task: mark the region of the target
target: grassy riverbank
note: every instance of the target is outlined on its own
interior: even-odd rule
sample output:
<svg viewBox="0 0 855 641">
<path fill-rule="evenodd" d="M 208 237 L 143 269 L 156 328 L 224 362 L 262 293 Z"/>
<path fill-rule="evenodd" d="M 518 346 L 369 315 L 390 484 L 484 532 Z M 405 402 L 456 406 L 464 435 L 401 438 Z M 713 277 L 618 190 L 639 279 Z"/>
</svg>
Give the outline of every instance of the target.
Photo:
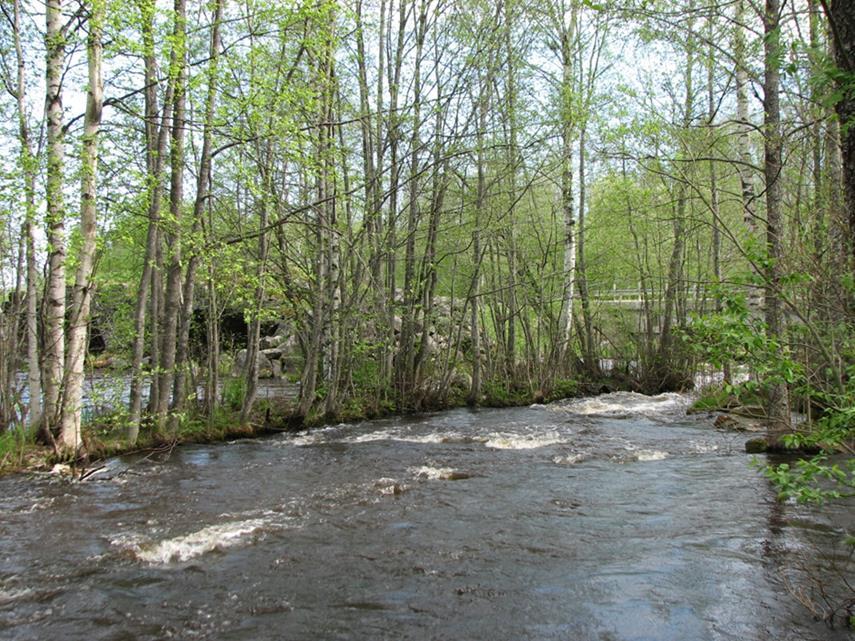
<svg viewBox="0 0 855 641">
<path fill-rule="evenodd" d="M 84 447 L 76 458 L 60 455 L 50 446 L 37 442 L 34 434 L 11 430 L 0 435 L 0 476 L 29 471 L 49 471 L 59 462 L 81 470 L 90 468 L 108 457 L 134 453 L 163 452 L 180 445 L 222 442 L 239 438 L 254 438 L 277 433 L 292 432 L 340 423 L 351 423 L 410 413 L 397 411 L 391 403 L 379 404 L 374 400 L 354 398 L 336 414 L 311 413 L 305 418 L 294 418 L 292 402 L 265 400 L 258 403 L 252 419 L 247 425 L 239 425 L 239 409 L 223 406 L 212 416 L 196 415 L 183 417 L 170 427 L 160 429 L 150 424 L 144 424 L 135 443 L 131 444 L 126 438 L 127 426 L 125 412 L 100 417 L 84 426 Z M 485 395 L 479 408 L 517 407 L 628 389 L 632 388 L 625 381 L 604 377 L 596 380 L 582 381 L 566 379 L 560 381 L 547 393 L 520 388 L 509 389 L 499 385 L 485 385 Z M 428 412 L 447 410 L 466 406 L 466 393 L 462 390 L 454 390 L 443 400 L 434 400 L 423 405 L 421 411 Z"/>
</svg>

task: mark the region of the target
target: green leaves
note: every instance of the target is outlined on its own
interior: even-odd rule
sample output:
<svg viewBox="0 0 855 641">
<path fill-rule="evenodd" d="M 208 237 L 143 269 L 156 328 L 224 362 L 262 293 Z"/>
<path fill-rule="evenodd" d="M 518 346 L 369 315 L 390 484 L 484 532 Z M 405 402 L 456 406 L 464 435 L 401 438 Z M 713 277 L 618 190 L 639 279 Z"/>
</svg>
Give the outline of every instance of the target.
<svg viewBox="0 0 855 641">
<path fill-rule="evenodd" d="M 784 463 L 764 468 L 764 474 L 778 489 L 778 495 L 781 500 L 792 499 L 805 504 L 820 504 L 852 495 L 855 491 L 855 465 L 852 460 L 845 464 L 830 463 L 827 455 L 819 455 L 809 459 L 798 460 L 793 464 Z"/>
</svg>

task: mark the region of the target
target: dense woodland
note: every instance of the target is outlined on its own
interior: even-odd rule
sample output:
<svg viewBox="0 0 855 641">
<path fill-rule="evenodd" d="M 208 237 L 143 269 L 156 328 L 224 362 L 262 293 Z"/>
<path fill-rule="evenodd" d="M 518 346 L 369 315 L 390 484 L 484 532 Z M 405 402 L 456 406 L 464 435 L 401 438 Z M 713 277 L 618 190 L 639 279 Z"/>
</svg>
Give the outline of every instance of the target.
<svg viewBox="0 0 855 641">
<path fill-rule="evenodd" d="M 608 386 L 652 393 L 690 388 L 700 370 L 722 373 L 721 403 L 760 404 L 770 422 L 771 436 L 850 446 L 853 416 L 855 171 L 855 4 L 847 0 L 538 0 L 220 0 L 160 2 L 153 0 L 3 0 L 0 39 L 2 173 L 0 177 L 0 429 L 74 453 L 107 432 L 124 443 L 219 425 L 276 425 L 468 404 L 528 403 Z M 85 413 L 85 380 L 106 373 L 127 385 L 126 402 L 104 417 Z M 294 400 L 259 398 L 259 386 L 267 379 L 287 379 L 298 392 Z M 810 419 L 792 436 L 791 409 Z"/>
</svg>

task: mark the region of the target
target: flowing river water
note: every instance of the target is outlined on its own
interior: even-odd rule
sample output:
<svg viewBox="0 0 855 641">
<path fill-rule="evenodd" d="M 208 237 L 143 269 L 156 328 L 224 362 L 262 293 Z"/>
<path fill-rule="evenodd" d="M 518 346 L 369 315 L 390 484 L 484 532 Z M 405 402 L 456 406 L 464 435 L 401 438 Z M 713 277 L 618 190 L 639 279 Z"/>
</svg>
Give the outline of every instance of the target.
<svg viewBox="0 0 855 641">
<path fill-rule="evenodd" d="M 794 587 L 827 575 L 847 560 L 839 543 L 844 528 L 853 526 L 852 504 L 818 510 L 777 502 L 770 486 L 742 451 L 746 435 L 714 431 L 709 417 L 685 417 L 686 397 L 618 394 L 517 409 L 462 410 L 390 419 L 228 444 L 180 447 L 163 460 L 119 458 L 85 482 L 72 483 L 51 477 L 16 476 L 0 480 L 0 638 L 11 640 L 301 639 L 666 640 L 815 640 L 852 638 L 815 621 L 793 595 Z"/>
</svg>

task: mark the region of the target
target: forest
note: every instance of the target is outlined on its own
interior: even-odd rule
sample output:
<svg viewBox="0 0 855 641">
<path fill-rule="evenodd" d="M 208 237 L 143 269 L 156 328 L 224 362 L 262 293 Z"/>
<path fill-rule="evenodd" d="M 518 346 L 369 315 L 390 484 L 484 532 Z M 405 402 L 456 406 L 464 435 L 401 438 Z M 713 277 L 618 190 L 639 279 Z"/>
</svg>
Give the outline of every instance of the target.
<svg viewBox="0 0 855 641">
<path fill-rule="evenodd" d="M 837 0 L 0 0 L 0 559 L 0 628 L 24 638 L 109 638 L 131 628 L 142 638 L 840 639 L 855 627 L 853 504 L 855 486 L 855 1 Z"/>
<path fill-rule="evenodd" d="M 46 4 L 7 0 L 2 3 L 2 185 L 0 209 L 0 426 L 7 458 L 36 441 L 67 457 L 94 450 L 232 430 L 295 426 L 460 405 L 516 405 L 617 388 L 648 393 L 690 389 L 703 371 L 721 379 L 709 404 L 756 406 L 769 424 L 769 446 L 827 446 L 851 452 L 855 201 L 855 7 L 843 0 L 521 1 L 440 0 L 268 1 L 49 0 Z M 93 401 L 103 385 L 122 388 L 110 404 Z M 794 428 L 793 410 L 808 418 Z"/>
</svg>

